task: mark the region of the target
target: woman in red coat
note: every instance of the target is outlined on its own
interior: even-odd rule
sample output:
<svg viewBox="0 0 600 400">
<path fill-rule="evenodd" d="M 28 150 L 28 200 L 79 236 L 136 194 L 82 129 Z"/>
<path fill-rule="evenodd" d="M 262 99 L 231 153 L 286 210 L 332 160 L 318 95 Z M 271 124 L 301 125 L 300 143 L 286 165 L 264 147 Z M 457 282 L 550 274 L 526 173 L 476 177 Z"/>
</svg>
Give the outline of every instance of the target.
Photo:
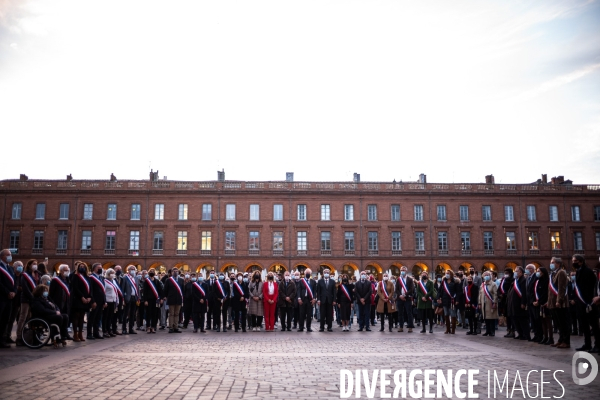
<svg viewBox="0 0 600 400">
<path fill-rule="evenodd" d="M 267 276 L 267 282 L 263 286 L 263 301 L 264 307 L 265 329 L 268 332 L 274 331 L 275 315 L 278 296 L 278 284 L 274 280 L 274 276 L 272 272 L 269 272 Z"/>
</svg>

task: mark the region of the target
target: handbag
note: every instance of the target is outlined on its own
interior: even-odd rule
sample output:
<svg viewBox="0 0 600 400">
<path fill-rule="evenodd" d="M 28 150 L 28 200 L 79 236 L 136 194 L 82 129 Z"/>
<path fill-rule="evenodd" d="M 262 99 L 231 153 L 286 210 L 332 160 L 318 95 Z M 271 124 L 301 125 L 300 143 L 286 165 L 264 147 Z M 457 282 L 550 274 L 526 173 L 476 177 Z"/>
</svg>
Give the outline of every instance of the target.
<svg viewBox="0 0 600 400">
<path fill-rule="evenodd" d="M 435 315 L 443 315 L 444 312 L 443 307 L 436 307 L 435 312 L 434 310 Z"/>
</svg>

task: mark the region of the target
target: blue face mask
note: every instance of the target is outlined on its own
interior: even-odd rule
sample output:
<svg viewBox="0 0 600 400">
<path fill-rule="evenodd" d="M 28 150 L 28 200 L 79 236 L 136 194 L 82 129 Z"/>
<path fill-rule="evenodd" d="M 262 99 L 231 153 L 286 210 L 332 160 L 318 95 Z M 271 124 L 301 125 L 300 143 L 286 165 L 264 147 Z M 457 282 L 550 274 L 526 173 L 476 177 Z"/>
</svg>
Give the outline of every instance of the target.
<svg viewBox="0 0 600 400">
<path fill-rule="evenodd" d="M 12 256 L 7 256 L 6 259 L 7 263 L 13 262 L 12 261 Z"/>
<path fill-rule="evenodd" d="M 401 271 L 401 276 L 405 276 L 406 274 L 406 272 L 405 271 Z"/>
<path fill-rule="evenodd" d="M 524 274 L 524 275 L 528 276 L 530 274 L 529 270 L 525 269 Z"/>
<path fill-rule="evenodd" d="M 222 275 L 220 275 L 219 278 L 219 280 L 224 280 L 224 276 Z"/>
<path fill-rule="evenodd" d="M 198 280 L 199 282 L 203 282 L 204 281 L 204 277 L 199 277 Z"/>
<path fill-rule="evenodd" d="M 49 293 L 50 292 L 43 292 L 43 295 L 46 299 L 48 297 Z"/>
<path fill-rule="evenodd" d="M 248 282 L 248 278 L 243 278 L 243 282 L 247 283 Z"/>
<path fill-rule="evenodd" d="M 491 277 L 489 276 L 485 276 L 484 279 L 486 282 L 489 281 L 490 281 Z"/>
<path fill-rule="evenodd" d="M 23 272 L 23 268 L 24 267 L 20 266 L 18 267 L 17 268 L 17 272 L 21 273 Z"/>
<path fill-rule="evenodd" d="M 576 276 L 574 275 L 572 276 L 571 277 L 571 281 L 575 282 L 576 278 Z"/>
<path fill-rule="evenodd" d="M 555 270 L 555 266 L 556 268 L 555 264 L 550 264 L 550 270 Z"/>
<path fill-rule="evenodd" d="M 440 282 L 442 281 L 442 278 L 437 278 L 437 281 Z"/>
<path fill-rule="evenodd" d="M 536 277 L 539 278 L 541 277 L 541 273 L 540 272 L 536 272 Z"/>
</svg>

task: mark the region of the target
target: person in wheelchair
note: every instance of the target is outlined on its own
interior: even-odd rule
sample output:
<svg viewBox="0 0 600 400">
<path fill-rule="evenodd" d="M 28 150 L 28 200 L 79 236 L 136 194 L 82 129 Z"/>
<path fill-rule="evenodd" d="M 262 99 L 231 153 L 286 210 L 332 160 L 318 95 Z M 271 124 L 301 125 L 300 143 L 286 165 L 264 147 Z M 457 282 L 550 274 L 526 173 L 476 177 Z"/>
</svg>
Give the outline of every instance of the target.
<svg viewBox="0 0 600 400">
<path fill-rule="evenodd" d="M 50 325 L 54 324 L 58 326 L 60 330 L 60 335 L 61 339 L 59 341 L 64 346 L 66 346 L 66 341 L 68 337 L 67 329 L 69 322 L 68 315 L 61 314 L 57 306 L 48 300 L 49 290 L 48 286 L 41 284 L 33 290 L 33 300 L 31 304 L 31 310 L 33 318 L 39 318 L 45 320 Z M 58 343 L 54 343 L 55 347 L 59 344 Z"/>
</svg>

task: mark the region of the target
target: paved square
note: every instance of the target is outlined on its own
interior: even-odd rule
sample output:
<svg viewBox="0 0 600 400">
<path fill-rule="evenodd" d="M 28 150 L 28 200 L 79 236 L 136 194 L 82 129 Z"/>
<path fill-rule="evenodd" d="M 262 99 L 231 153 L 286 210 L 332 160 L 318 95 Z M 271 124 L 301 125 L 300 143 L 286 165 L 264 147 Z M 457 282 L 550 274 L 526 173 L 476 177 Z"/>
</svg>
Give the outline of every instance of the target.
<svg viewBox="0 0 600 400">
<path fill-rule="evenodd" d="M 168 334 L 161 330 L 155 336 L 144 333 L 78 344 L 69 342 L 67 348 L 55 350 L 49 347 L 38 350 L 14 348 L 0 351 L 0 399 L 255 399 L 340 399 L 340 370 L 368 369 L 370 374 L 376 369 L 406 370 L 425 369 L 457 370 L 462 369 L 480 369 L 476 391 L 480 398 L 488 398 L 487 370 L 495 370 L 503 376 L 508 370 L 511 390 L 518 370 L 525 390 L 527 373 L 531 370 L 564 370 L 556 375 L 564 390 L 565 399 L 596 399 L 600 391 L 600 375 L 588 386 L 576 386 L 571 378 L 571 360 L 577 346 L 582 344 L 582 337 L 573 338 L 573 349 L 560 351 L 543 345 L 502 338 L 503 330 L 494 338 L 465 336 L 465 330 L 457 329 L 457 335 L 444 335 L 441 328 L 435 328 L 435 334 L 374 332 L 342 332 L 336 327 L 333 333 L 279 332 L 217 333 L 195 334 L 189 329 L 182 334 Z M 564 393 L 561 387 L 548 373 L 543 380 L 551 382 L 544 387 L 544 397 L 560 397 Z M 532 373 L 525 398 L 536 398 L 536 384 L 540 381 L 540 373 Z M 511 398 L 524 398 L 518 387 Z M 497 398 L 506 398 L 506 390 L 503 395 L 497 394 Z M 380 398 L 379 386 L 374 397 Z M 367 398 L 363 389 L 361 398 Z"/>
</svg>

